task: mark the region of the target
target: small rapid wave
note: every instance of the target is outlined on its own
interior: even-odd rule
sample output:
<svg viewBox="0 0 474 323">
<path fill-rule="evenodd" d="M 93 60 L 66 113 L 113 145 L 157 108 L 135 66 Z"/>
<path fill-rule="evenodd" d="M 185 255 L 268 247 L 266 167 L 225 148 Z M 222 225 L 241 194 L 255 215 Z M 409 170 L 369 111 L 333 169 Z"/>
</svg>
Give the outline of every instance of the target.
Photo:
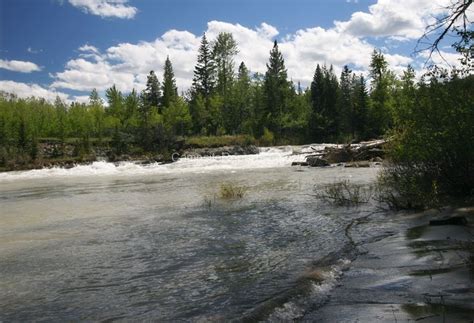
<svg viewBox="0 0 474 323">
<path fill-rule="evenodd" d="M 351 265 L 351 259 L 343 258 L 336 261 L 334 264 L 330 265 L 312 268 L 305 272 L 298 280 L 294 288 L 285 292 L 281 295 L 269 300 L 249 313 L 244 319 L 245 321 L 285 322 L 302 319 L 308 310 L 320 307 L 325 304 L 329 296 L 330 291 L 334 288 L 345 270 Z"/>
<path fill-rule="evenodd" d="M 316 148 L 312 146 L 296 147 L 297 146 L 267 147 L 260 148 L 260 153 L 256 155 L 222 156 L 211 157 L 185 158 L 181 159 L 174 163 L 168 164 L 162 164 L 156 163 L 144 165 L 138 163 L 130 162 L 111 163 L 102 161 L 98 161 L 87 165 L 78 165 L 69 169 L 60 167 L 55 167 L 36 170 L 7 172 L 0 174 L 0 181 L 12 181 L 26 179 L 36 179 L 54 177 L 67 177 L 71 176 L 75 177 L 86 176 L 107 176 L 111 175 L 118 176 L 146 175 L 161 174 L 184 173 L 205 173 L 217 171 L 226 171 L 250 169 L 272 168 L 285 167 L 290 166 L 293 161 L 304 161 L 305 154 L 321 148 L 317 144 Z"/>
</svg>

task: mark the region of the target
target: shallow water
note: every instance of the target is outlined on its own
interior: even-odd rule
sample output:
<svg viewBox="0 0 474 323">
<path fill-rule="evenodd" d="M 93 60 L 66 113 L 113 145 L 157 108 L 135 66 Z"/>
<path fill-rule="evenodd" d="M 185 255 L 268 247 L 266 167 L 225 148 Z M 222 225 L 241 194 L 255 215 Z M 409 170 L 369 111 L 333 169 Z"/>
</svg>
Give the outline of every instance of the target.
<svg viewBox="0 0 474 323">
<path fill-rule="evenodd" d="M 0 321 L 58 320 L 155 319 L 167 321 L 197 319 L 289 319 L 301 309 L 290 308 L 289 301 L 305 296 L 301 306 L 313 306 L 321 301 L 330 288 L 340 269 L 349 262 L 354 251 L 345 232 L 346 227 L 355 219 L 373 212 L 371 204 L 358 208 L 333 208 L 314 198 L 314 189 L 341 179 L 348 179 L 356 183 L 371 183 L 375 178 L 379 168 L 311 168 L 289 167 L 292 161 L 302 160 L 304 155 L 293 155 L 291 147 L 263 149 L 260 155 L 182 160 L 174 164 L 141 166 L 130 163 L 112 164 L 101 162 L 66 170 L 60 168 L 0 174 L 0 308 Z M 231 182 L 248 188 L 244 198 L 237 201 L 222 201 L 215 197 L 222 182 Z M 325 284 L 315 284 L 323 277 Z"/>
</svg>

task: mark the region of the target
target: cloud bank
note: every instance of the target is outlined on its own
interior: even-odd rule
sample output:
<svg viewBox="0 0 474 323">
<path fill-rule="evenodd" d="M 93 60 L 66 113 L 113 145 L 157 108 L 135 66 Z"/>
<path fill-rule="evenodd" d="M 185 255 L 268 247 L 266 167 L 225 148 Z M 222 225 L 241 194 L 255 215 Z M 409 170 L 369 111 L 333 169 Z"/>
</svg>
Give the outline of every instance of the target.
<svg viewBox="0 0 474 323">
<path fill-rule="evenodd" d="M 399 74 L 411 63 L 420 74 L 426 58 L 421 55 L 417 58 L 393 52 L 400 42 L 413 41 L 423 34 L 426 24 L 432 22 L 433 15 L 443 12 L 442 7 L 448 5 L 450 0 L 433 1 L 429 0 L 378 0 L 376 4 L 370 6 L 367 12 L 354 12 L 347 21 L 335 21 L 333 27 L 327 29 L 319 27 L 301 29 L 291 34 L 281 35 L 276 27 L 264 22 L 257 26 L 250 27 L 216 20 L 208 22 L 205 32 L 209 40 L 213 40 L 221 32 L 231 32 L 238 44 L 239 52 L 235 58 L 236 68 L 242 60 L 252 72 L 265 73 L 267 63 L 274 39 L 278 39 L 280 48 L 284 57 L 289 77 L 295 82 L 301 82 L 303 86 L 310 85 L 316 64 L 334 65 L 335 73 L 340 73 L 344 64 L 348 64 L 355 72 L 368 74 L 371 54 L 376 44 L 387 44 L 391 49 L 384 49 L 384 54 L 392 70 Z M 190 32 L 171 29 L 152 41 L 128 42 L 120 43 L 108 48 L 98 48 L 88 43 L 78 48 L 78 55 L 65 63 L 64 69 L 51 75 L 53 80 L 48 90 L 41 87 L 32 89 L 37 93 L 42 89 L 51 92 L 54 97 L 58 91 L 83 91 L 84 95 L 76 97 L 85 100 L 85 94 L 95 88 L 99 91 L 103 91 L 115 84 L 120 91 L 129 92 L 134 88 L 140 91 L 145 87 L 147 74 L 153 69 L 161 79 L 164 65 L 167 55 L 172 60 L 179 91 L 185 91 L 191 86 L 201 34 L 197 35 Z M 68 0 L 73 4 L 89 12 L 103 16 L 114 16 L 124 18 L 132 18 L 136 13 L 136 8 L 126 5 L 128 0 Z M 450 63 L 457 64 L 457 55 L 447 53 Z M 20 91 L 26 86 L 16 84 Z"/>
</svg>

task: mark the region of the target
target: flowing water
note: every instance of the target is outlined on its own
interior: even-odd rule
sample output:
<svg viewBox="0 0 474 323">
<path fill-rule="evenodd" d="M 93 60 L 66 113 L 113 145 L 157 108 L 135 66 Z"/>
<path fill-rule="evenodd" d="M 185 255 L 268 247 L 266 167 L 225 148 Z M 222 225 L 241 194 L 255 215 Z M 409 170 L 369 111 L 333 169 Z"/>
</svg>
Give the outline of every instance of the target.
<svg viewBox="0 0 474 323">
<path fill-rule="evenodd" d="M 154 319 L 162 321 L 191 320 L 214 320 L 291 319 L 323 302 L 334 285 L 341 270 L 350 263 L 354 250 L 346 229 L 353 221 L 374 211 L 371 205 L 355 208 L 332 207 L 314 197 L 314 189 L 346 178 L 355 183 L 372 183 L 378 171 L 377 167 L 353 169 L 340 167 L 314 168 L 290 167 L 291 162 L 305 159 L 303 155 L 292 154 L 292 147 L 263 149 L 259 155 L 181 160 L 169 165 L 136 165 L 132 163 L 113 164 L 101 162 L 69 169 L 57 168 L 0 174 L 0 321 L 52 321 L 128 319 Z M 216 197 L 220 184 L 229 182 L 248 188 L 243 200 L 224 201 Z"/>
</svg>

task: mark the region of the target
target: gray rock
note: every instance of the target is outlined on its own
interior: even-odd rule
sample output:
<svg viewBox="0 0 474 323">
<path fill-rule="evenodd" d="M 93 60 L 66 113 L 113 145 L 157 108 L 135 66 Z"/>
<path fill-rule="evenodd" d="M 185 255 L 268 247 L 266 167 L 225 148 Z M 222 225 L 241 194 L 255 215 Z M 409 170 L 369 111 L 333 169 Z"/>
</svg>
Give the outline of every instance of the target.
<svg viewBox="0 0 474 323">
<path fill-rule="evenodd" d="M 306 158 L 306 162 L 307 162 L 309 166 L 314 167 L 323 167 L 328 166 L 330 165 L 328 161 L 324 159 L 317 157 L 311 157 L 313 156 Z"/>
</svg>

